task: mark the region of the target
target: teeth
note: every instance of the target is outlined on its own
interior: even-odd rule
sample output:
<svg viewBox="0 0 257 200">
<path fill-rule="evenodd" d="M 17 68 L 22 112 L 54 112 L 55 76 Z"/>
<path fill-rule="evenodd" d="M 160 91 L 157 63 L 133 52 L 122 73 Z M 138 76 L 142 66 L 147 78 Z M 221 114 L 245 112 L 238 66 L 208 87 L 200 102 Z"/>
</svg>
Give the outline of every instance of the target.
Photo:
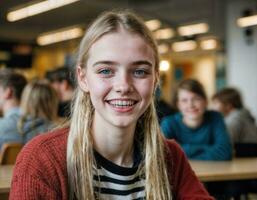
<svg viewBox="0 0 257 200">
<path fill-rule="evenodd" d="M 135 104 L 135 101 L 131 100 L 112 100 L 114 101 L 110 101 L 109 103 L 114 106 L 131 106 Z"/>
</svg>

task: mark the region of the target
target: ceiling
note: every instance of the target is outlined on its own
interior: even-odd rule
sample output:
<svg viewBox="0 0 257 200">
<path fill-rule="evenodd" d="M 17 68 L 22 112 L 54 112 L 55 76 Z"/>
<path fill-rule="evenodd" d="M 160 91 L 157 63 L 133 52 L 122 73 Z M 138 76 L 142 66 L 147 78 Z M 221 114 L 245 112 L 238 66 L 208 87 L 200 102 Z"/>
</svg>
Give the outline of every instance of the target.
<svg viewBox="0 0 257 200">
<path fill-rule="evenodd" d="M 226 0 L 107 0 L 81 0 L 72 4 L 59 8 L 34 16 L 14 22 L 7 22 L 6 17 L 7 11 L 14 7 L 32 1 L 24 0 L 2 0 L 0 3 L 0 42 L 7 41 L 20 42 L 35 43 L 37 36 L 43 33 L 70 26 L 79 24 L 85 26 L 97 16 L 101 11 L 117 8 L 128 8 L 133 10 L 147 20 L 156 18 L 160 20 L 164 23 L 164 26 L 169 26 L 175 29 L 178 25 L 198 22 L 206 22 L 209 24 L 210 28 L 208 35 L 213 35 L 222 40 L 224 39 L 225 21 L 225 14 Z"/>
</svg>

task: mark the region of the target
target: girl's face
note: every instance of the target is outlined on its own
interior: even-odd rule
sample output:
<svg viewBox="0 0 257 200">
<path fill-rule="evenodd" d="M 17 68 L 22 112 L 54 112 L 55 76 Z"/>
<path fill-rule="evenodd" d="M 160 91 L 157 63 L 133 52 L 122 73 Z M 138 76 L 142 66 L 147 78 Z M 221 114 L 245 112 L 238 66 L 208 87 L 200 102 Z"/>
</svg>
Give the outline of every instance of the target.
<svg viewBox="0 0 257 200">
<path fill-rule="evenodd" d="M 206 100 L 202 97 L 190 91 L 183 89 L 179 89 L 178 93 L 178 97 L 177 106 L 184 118 L 192 120 L 197 120 L 202 119 L 202 117 L 205 111 L 207 104 Z"/>
<path fill-rule="evenodd" d="M 110 33 L 102 37 L 93 44 L 89 51 L 89 58 L 86 64 L 86 69 L 78 68 L 78 78 L 80 86 L 84 91 L 90 93 L 91 100 L 95 109 L 95 119 L 96 124 L 110 124 L 117 127 L 127 127 L 133 125 L 134 127 L 138 119 L 145 111 L 149 105 L 154 91 L 157 74 L 155 70 L 155 64 L 154 53 L 151 47 L 146 43 L 144 39 L 137 35 L 121 30 L 114 33 Z"/>
</svg>

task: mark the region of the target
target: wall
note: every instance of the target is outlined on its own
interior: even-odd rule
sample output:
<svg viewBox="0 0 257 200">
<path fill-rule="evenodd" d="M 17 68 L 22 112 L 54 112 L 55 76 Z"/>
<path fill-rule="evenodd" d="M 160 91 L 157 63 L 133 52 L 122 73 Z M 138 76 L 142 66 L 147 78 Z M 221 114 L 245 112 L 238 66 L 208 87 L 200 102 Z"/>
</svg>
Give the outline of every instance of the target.
<svg viewBox="0 0 257 200">
<path fill-rule="evenodd" d="M 229 86 L 234 86 L 240 89 L 244 98 L 245 105 L 249 108 L 257 120 L 257 26 L 252 27 L 254 33 L 252 38 L 253 42 L 251 45 L 246 42 L 246 38 L 244 34 L 244 29 L 237 26 L 236 21 L 241 15 L 243 10 L 249 8 L 257 9 L 257 5 L 256 1 L 252 0 L 234 0 L 229 2 L 228 1 L 227 12 L 227 20 L 226 24 L 227 32 L 226 38 L 227 44 L 227 82 Z"/>
<path fill-rule="evenodd" d="M 177 55 L 173 57 L 174 66 L 176 66 L 182 68 L 183 74 L 183 79 L 189 78 L 193 78 L 199 80 L 203 85 L 205 89 L 206 93 L 208 99 L 210 99 L 215 92 L 216 90 L 216 76 L 215 78 L 216 70 L 216 55 L 215 51 L 202 51 L 202 52 L 186 54 Z"/>
<path fill-rule="evenodd" d="M 37 72 L 35 76 L 39 77 L 40 78 L 44 77 L 46 71 L 50 70 L 56 67 L 59 67 L 65 64 L 65 56 L 69 54 L 75 54 L 78 44 L 78 40 L 74 40 L 66 42 L 62 43 L 58 43 L 53 45 L 45 46 L 36 48 L 33 64 L 32 69 L 33 70 Z M 29 74 L 32 76 L 35 74 Z"/>
</svg>

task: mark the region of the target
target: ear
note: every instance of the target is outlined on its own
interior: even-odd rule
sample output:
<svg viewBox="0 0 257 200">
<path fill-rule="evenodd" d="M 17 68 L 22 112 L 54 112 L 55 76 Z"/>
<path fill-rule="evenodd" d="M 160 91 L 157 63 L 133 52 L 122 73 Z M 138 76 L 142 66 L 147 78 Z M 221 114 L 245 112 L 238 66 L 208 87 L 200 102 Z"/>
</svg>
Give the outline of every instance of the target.
<svg viewBox="0 0 257 200">
<path fill-rule="evenodd" d="M 81 89 L 85 92 L 89 92 L 87 80 L 86 75 L 85 69 L 83 69 L 79 66 L 78 66 L 76 71 L 77 75 L 78 83 Z"/>
</svg>

